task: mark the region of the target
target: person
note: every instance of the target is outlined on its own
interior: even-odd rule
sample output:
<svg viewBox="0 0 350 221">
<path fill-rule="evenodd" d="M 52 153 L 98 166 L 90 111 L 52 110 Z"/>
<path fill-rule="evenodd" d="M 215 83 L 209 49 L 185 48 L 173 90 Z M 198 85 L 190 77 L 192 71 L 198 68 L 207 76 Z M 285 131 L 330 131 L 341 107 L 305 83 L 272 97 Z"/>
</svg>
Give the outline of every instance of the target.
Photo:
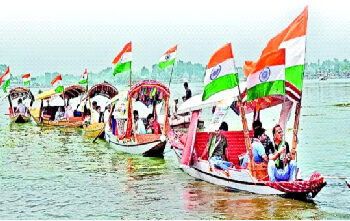
<svg viewBox="0 0 350 221">
<path fill-rule="evenodd" d="M 145 126 L 142 120 L 142 119 L 139 118 L 139 114 L 137 110 L 134 110 L 134 119 L 136 131 L 136 134 L 146 134 L 146 131 Z"/>
<path fill-rule="evenodd" d="M 206 156 L 208 156 L 209 163 L 214 165 L 224 170 L 227 170 L 231 165 L 231 163 L 226 161 L 226 157 L 225 153 L 226 149 L 228 146 L 227 140 L 224 134 L 225 131 L 228 131 L 228 125 L 226 122 L 222 122 L 217 132 L 211 134 L 207 143 L 206 149 L 205 149 L 200 158 L 205 159 Z"/>
<path fill-rule="evenodd" d="M 146 128 L 146 133 L 149 134 L 159 134 L 161 133 L 160 126 L 156 119 L 154 119 L 154 115 L 153 114 L 149 114 L 147 117 L 147 120 L 148 124 Z"/>
<path fill-rule="evenodd" d="M 178 103 L 178 98 L 175 98 L 171 106 L 170 115 L 172 120 L 177 119 L 178 119 L 177 111 L 178 109 L 177 105 Z"/>
<path fill-rule="evenodd" d="M 57 121 L 63 119 L 64 119 L 64 115 L 63 108 L 61 107 L 59 107 L 55 115 L 55 121 Z"/>
<path fill-rule="evenodd" d="M 22 103 L 22 99 L 20 98 L 18 101 L 18 105 L 17 110 L 18 114 L 25 115 L 26 113 L 26 106 Z"/>
<path fill-rule="evenodd" d="M 268 163 L 268 157 L 266 153 L 265 154 L 265 149 L 262 143 L 265 142 L 266 138 L 265 129 L 259 127 L 254 130 L 254 135 L 252 145 L 252 153 L 254 160 L 254 162 L 258 163 L 262 163 L 263 162 Z M 249 160 L 249 155 L 250 154 L 246 153 L 243 160 L 242 165 L 242 167 L 246 167 L 250 159 Z"/>
<path fill-rule="evenodd" d="M 185 101 L 191 98 L 192 94 L 190 88 L 189 90 L 188 82 L 186 82 L 185 81 L 184 86 L 186 93 L 186 94 L 187 95 L 183 96 L 183 101 Z"/>
<path fill-rule="evenodd" d="M 92 103 L 92 109 L 95 110 L 97 109 L 97 103 L 98 102 L 94 101 Z"/>
<path fill-rule="evenodd" d="M 261 141 L 262 145 L 263 145 L 265 150 L 266 156 L 270 156 L 269 155 L 274 153 L 275 151 L 273 144 L 270 138 L 270 137 L 265 134 L 266 139 L 263 141 Z M 255 120 L 253 123 L 253 131 L 255 132 L 257 129 L 262 128 L 262 124 L 260 120 Z M 253 142 L 254 137 L 252 140 L 252 144 Z"/>
<path fill-rule="evenodd" d="M 64 118 L 69 119 L 67 118 L 74 117 L 74 115 L 71 105 L 67 105 L 69 106 L 66 106 L 65 111 Z"/>
<path fill-rule="evenodd" d="M 268 172 L 269 178 L 271 182 L 280 181 L 293 181 L 296 179 L 297 165 L 295 160 L 291 160 L 291 155 L 288 143 L 283 141 L 283 130 L 280 125 L 276 125 L 273 130 L 275 153 L 269 155 Z"/>
<path fill-rule="evenodd" d="M 79 109 L 80 105 L 79 103 L 73 113 L 74 117 L 81 117 L 82 115 L 82 113 Z"/>
</svg>

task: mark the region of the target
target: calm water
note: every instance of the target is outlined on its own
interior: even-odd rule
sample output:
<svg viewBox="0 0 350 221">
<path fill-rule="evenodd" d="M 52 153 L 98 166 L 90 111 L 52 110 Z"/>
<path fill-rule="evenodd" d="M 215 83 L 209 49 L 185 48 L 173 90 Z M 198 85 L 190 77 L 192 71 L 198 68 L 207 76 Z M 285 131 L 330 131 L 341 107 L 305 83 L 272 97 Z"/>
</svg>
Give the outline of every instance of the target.
<svg viewBox="0 0 350 221">
<path fill-rule="evenodd" d="M 141 157 L 115 152 L 103 139 L 92 145 L 91 140 L 83 138 L 81 129 L 47 129 L 38 127 L 33 123 L 21 125 L 10 124 L 9 119 L 3 114 L 7 112 L 8 105 L 6 100 L 0 100 L 0 219 L 7 219 L 350 219 L 350 189 L 346 187 L 344 180 L 336 179 L 327 179 L 328 184 L 312 202 L 305 202 L 273 196 L 265 196 L 233 191 L 192 178 L 180 170 L 174 154 L 167 148 L 164 159 Z M 340 107 L 334 105 L 350 103 L 350 81 L 339 80 L 326 82 L 310 81 L 305 83 L 299 138 L 298 155 L 298 163 L 304 177 L 309 177 L 314 170 L 326 176 L 350 177 L 350 147 L 347 140 L 350 136 L 350 106 Z M 173 85 L 171 90 L 175 96 L 180 96 L 185 92 L 181 85 Z M 272 118 L 271 122 L 263 122 L 265 127 L 269 129 L 277 120 Z M 199 93 L 201 85 L 191 85 L 193 93 Z M 269 115 L 277 115 L 271 110 L 262 113 L 262 118 Z"/>
</svg>

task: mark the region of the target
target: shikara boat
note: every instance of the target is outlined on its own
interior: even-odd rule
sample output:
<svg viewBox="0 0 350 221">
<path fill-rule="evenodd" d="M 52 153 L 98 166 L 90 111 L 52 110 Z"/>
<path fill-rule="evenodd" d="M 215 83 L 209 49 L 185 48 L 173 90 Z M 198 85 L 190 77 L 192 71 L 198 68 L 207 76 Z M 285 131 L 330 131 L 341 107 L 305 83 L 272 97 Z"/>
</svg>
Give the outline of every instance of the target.
<svg viewBox="0 0 350 221">
<path fill-rule="evenodd" d="M 91 99 L 99 95 L 105 97 L 109 99 L 111 99 L 117 95 L 118 94 L 118 90 L 114 86 L 107 82 L 102 82 L 104 83 L 100 83 L 96 84 L 90 88 L 88 92 L 87 97 L 84 98 L 84 100 L 88 99 L 90 110 L 92 110 L 90 99 Z M 95 138 L 98 136 L 103 136 L 103 131 L 104 133 L 105 126 L 104 122 L 96 123 L 95 122 L 88 125 L 84 125 L 84 128 L 85 136 Z M 91 117 L 93 116 L 91 113 Z M 92 119 L 91 122 L 93 122 Z"/>
<path fill-rule="evenodd" d="M 157 81 L 151 80 L 144 80 L 131 87 L 127 94 L 127 115 L 128 116 L 114 119 L 115 122 L 113 126 L 113 123 L 112 113 L 115 112 L 116 107 L 116 103 L 113 104 L 111 113 L 109 129 L 105 131 L 105 137 L 107 142 L 116 150 L 133 154 L 143 154 L 143 156 L 162 157 L 163 155 L 166 143 L 166 135 L 169 130 L 168 108 L 170 93 L 169 89 L 163 84 Z M 152 106 L 152 112 L 157 120 L 156 106 L 164 101 L 164 124 L 161 134 L 139 134 L 135 133 L 136 129 L 134 120 L 133 109 L 133 101 L 142 102 L 146 107 Z M 124 127 L 124 123 L 126 120 L 126 131 L 120 130 L 120 127 Z M 138 110 L 140 114 L 142 110 Z"/>
<path fill-rule="evenodd" d="M 9 115 L 11 119 L 11 122 L 18 123 L 25 123 L 30 121 L 30 114 L 29 109 L 27 109 L 25 114 L 22 114 L 18 113 L 17 109 L 18 108 L 13 106 L 13 101 L 16 99 L 20 99 L 20 97 L 23 101 L 29 99 L 30 101 L 30 106 L 32 105 L 34 101 L 34 97 L 32 93 L 29 89 L 22 87 L 18 87 L 14 88 L 9 91 L 8 98 L 10 107 L 9 108 Z"/>
<path fill-rule="evenodd" d="M 85 88 L 79 85 L 74 85 L 70 86 L 64 87 L 64 91 L 61 93 L 56 93 L 54 89 L 49 90 L 39 94 L 36 100 L 41 102 L 39 109 L 31 109 L 30 112 L 34 120 L 39 126 L 50 127 L 80 127 L 84 125 L 84 121 L 83 117 L 70 117 L 66 119 L 55 120 L 55 114 L 59 107 L 63 107 L 69 104 L 69 100 L 78 97 L 85 92 Z M 44 100 L 49 104 L 50 100 L 57 97 L 62 97 L 64 104 L 61 106 L 51 106 L 49 105 L 44 106 Z"/>
<path fill-rule="evenodd" d="M 285 195 L 289 197 L 304 198 L 310 195 L 314 197 L 326 184 L 323 177 L 318 173 L 313 173 L 309 179 L 298 179 L 292 182 L 284 181 L 270 182 L 267 170 L 267 164 L 263 163 L 255 163 L 252 158 L 250 162 L 245 168 L 240 166 L 239 157 L 249 151 L 250 139 L 253 135 L 253 131 L 249 131 L 245 119 L 245 107 L 240 106 L 240 113 L 243 125 L 243 130 L 223 132 L 228 142 L 228 147 L 225 154 L 228 161 L 234 165 L 225 171 L 210 164 L 207 158 L 199 159 L 206 147 L 209 137 L 212 132 L 197 132 L 198 119 L 202 108 L 215 106 L 220 102 L 226 101 L 229 104 L 235 101 L 239 101 L 239 94 L 237 88 L 231 89 L 217 93 L 204 102 L 192 102 L 183 107 L 179 107 L 179 112 L 192 112 L 191 122 L 188 133 L 181 133 L 172 131 L 168 133 L 169 142 L 175 153 L 180 163 L 182 169 L 191 176 L 218 185 L 238 190 L 259 194 Z M 240 88 L 245 88 L 242 84 Z M 293 153 L 295 158 L 295 148 Z"/>
</svg>

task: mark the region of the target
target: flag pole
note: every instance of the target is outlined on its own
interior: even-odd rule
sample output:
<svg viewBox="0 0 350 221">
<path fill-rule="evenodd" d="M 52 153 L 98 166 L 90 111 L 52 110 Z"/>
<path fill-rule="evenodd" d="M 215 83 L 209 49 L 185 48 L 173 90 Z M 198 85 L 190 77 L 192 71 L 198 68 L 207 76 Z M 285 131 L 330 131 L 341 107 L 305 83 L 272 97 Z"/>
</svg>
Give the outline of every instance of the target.
<svg viewBox="0 0 350 221">
<path fill-rule="evenodd" d="M 131 89 L 132 84 L 131 80 L 132 82 L 132 67 L 131 69 L 132 61 L 130 64 L 130 71 L 129 84 L 129 89 Z"/>
<path fill-rule="evenodd" d="M 170 76 L 169 84 L 168 88 L 170 89 L 171 82 L 172 78 L 173 71 L 175 63 L 175 58 L 174 61 L 174 65 L 173 63 L 172 68 Z"/>
</svg>

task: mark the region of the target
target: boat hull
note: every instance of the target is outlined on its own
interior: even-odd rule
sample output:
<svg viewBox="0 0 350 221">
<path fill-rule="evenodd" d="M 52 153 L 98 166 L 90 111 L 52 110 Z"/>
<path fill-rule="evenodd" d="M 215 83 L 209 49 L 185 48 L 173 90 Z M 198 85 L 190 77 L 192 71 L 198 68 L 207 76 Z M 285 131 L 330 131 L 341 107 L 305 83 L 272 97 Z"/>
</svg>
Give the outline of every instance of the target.
<svg viewBox="0 0 350 221">
<path fill-rule="evenodd" d="M 65 120 L 53 121 L 45 119 L 41 119 L 43 120 L 41 122 L 38 117 L 36 117 L 32 116 L 34 120 L 38 126 L 49 127 L 61 127 L 72 128 L 81 127 L 84 125 L 84 121 L 83 120 L 79 121 L 73 121 Z"/>
<path fill-rule="evenodd" d="M 20 114 L 18 115 L 11 115 L 10 118 L 11 118 L 11 122 L 18 123 L 26 123 L 30 121 L 30 116 L 25 116 Z"/>
<path fill-rule="evenodd" d="M 105 127 L 104 123 L 96 123 L 86 126 L 84 126 L 84 132 L 85 136 L 93 138 L 97 138 L 96 137 L 101 135 L 102 137 L 101 133 L 102 134 L 105 128 Z"/>
</svg>

